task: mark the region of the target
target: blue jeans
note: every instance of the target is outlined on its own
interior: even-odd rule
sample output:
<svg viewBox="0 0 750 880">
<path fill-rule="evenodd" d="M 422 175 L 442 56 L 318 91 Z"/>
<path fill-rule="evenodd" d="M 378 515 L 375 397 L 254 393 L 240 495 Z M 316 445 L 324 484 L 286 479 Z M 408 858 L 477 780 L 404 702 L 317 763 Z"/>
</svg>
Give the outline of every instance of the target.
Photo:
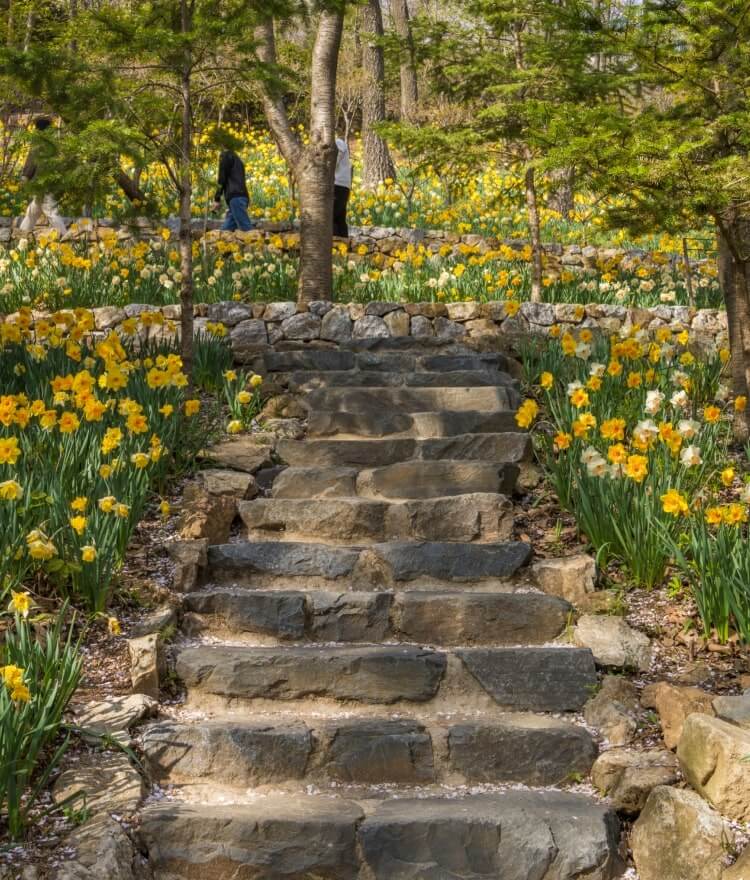
<svg viewBox="0 0 750 880">
<path fill-rule="evenodd" d="M 248 215 L 248 199 L 244 197 L 233 197 L 228 204 L 228 208 L 225 220 L 222 226 L 222 231 L 234 231 L 238 229 L 241 231 L 248 231 L 256 227 L 250 219 Z"/>
</svg>

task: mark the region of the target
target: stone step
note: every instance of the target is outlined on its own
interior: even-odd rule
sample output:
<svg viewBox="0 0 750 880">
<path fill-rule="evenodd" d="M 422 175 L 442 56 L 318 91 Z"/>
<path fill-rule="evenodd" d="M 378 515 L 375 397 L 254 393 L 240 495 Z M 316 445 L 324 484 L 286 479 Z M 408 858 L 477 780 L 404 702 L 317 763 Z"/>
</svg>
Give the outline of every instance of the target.
<svg viewBox="0 0 750 880">
<path fill-rule="evenodd" d="M 381 407 L 354 412 L 319 410 L 309 412 L 307 427 L 308 438 L 341 436 L 346 437 L 390 437 L 395 435 L 420 439 L 448 437 L 466 434 L 518 432 L 513 412 L 507 411 L 487 411 L 400 413 L 387 412 Z"/>
<path fill-rule="evenodd" d="M 303 371 L 338 372 L 358 370 L 402 373 L 429 372 L 492 371 L 505 373 L 516 372 L 518 363 L 499 353 L 481 354 L 463 351 L 447 354 L 431 353 L 415 348 L 401 352 L 358 352 L 342 349 L 336 350 L 312 349 L 303 349 L 267 352 L 261 356 L 256 365 L 256 372 L 277 373 L 291 373 Z"/>
<path fill-rule="evenodd" d="M 382 799 L 370 805 L 367 813 L 357 801 L 343 797 L 292 794 L 263 796 L 232 804 L 167 801 L 151 805 L 144 809 L 138 833 L 156 880 L 202 880 L 228 878 L 247 880 L 356 880 L 365 876 L 374 880 L 528 880 L 534 878 L 554 880 L 612 880 L 625 870 L 618 857 L 619 827 L 615 812 L 578 794 L 554 791 L 513 790 L 475 795 L 457 791 L 444 796 Z"/>
<path fill-rule="evenodd" d="M 274 375 L 278 382 L 288 386 L 292 392 L 306 392 L 322 388 L 389 388 L 436 388 L 471 387 L 508 387 L 518 391 L 518 383 L 508 374 L 496 371 L 482 370 L 448 371 L 444 372 L 428 371 L 409 372 L 376 370 L 357 370 L 347 371 L 298 371 L 291 373 L 280 373 Z"/>
<path fill-rule="evenodd" d="M 435 461 L 440 460 L 515 463 L 529 459 L 531 451 L 530 436 L 524 432 L 490 433 L 465 434 L 442 438 L 418 439 L 392 439 L 348 440 L 331 439 L 307 440 L 280 440 L 275 450 L 282 461 L 293 467 L 338 466 L 364 467 L 373 468 L 413 460 Z"/>
<path fill-rule="evenodd" d="M 249 502 L 240 502 L 237 508 L 247 530 L 247 540 L 322 541 L 335 544 L 368 543 L 410 538 L 423 541 L 496 542 L 510 540 L 514 522 L 512 503 L 506 496 L 492 493 L 476 493 L 439 498 L 390 502 L 357 498 L 259 498 Z"/>
<path fill-rule="evenodd" d="M 307 589 L 330 585 L 339 590 L 381 588 L 419 583 L 435 584 L 446 583 L 473 585 L 486 581 L 492 584 L 508 582 L 531 558 L 531 547 L 522 541 L 491 544 L 436 542 L 387 542 L 361 547 L 338 547 L 317 543 L 259 541 L 211 546 L 208 552 L 208 579 L 217 584 L 249 585 L 262 589 L 269 583 L 293 585 L 297 582 Z"/>
<path fill-rule="evenodd" d="M 519 393 L 514 389 L 506 386 L 494 387 L 476 387 L 469 386 L 448 388 L 387 388 L 369 389 L 347 388 L 326 388 L 313 390 L 304 395 L 303 402 L 310 412 L 326 410 L 356 412 L 371 410 L 408 413 L 446 411 L 460 412 L 481 410 L 498 411 L 516 411 L 521 401 Z"/>
<path fill-rule="evenodd" d="M 498 646 L 544 644 L 553 641 L 565 630 L 572 608 L 567 601 L 538 592 L 505 593 L 408 591 L 398 592 L 256 591 L 237 588 L 209 588 L 184 596 L 183 607 L 188 616 L 183 625 L 193 634 L 209 631 L 224 634 L 269 637 L 275 640 L 349 643 L 408 642 L 441 646 Z"/>
<path fill-rule="evenodd" d="M 161 783 L 188 784 L 207 781 L 217 785 L 245 787 L 285 783 L 378 785 L 383 784 L 411 785 L 487 783 L 517 783 L 540 786 L 561 784 L 588 774 L 599 750 L 591 734 L 583 727 L 546 717 L 524 714 L 508 714 L 493 722 L 467 718 L 426 724 L 417 719 L 363 718 L 304 719 L 297 717 L 260 716 L 238 719 L 232 716 L 193 722 L 166 720 L 151 724 L 141 736 L 142 746 L 153 778 Z"/>
<path fill-rule="evenodd" d="M 295 701 L 306 707 L 316 697 L 326 702 L 368 705 L 409 705 L 432 701 L 444 711 L 458 711 L 479 693 L 487 705 L 506 711 L 562 712 L 579 711 L 590 697 L 597 680 L 592 652 L 588 649 L 556 647 L 460 648 L 451 651 L 448 677 L 449 653 L 410 645 L 378 646 L 347 646 L 307 645 L 299 647 L 256 647 L 208 644 L 185 648 L 179 652 L 176 665 L 177 677 L 186 685 L 190 704 L 200 706 L 207 697 L 211 705 L 218 697 L 219 703 Z"/>
<path fill-rule="evenodd" d="M 413 499 L 430 499 L 471 494 L 495 494 L 512 495 L 520 470 L 515 463 L 495 463 L 482 461 L 420 460 L 409 460 L 379 467 L 360 470 L 356 468 L 336 465 L 288 468 L 279 473 L 272 485 L 271 493 L 274 498 L 335 498 L 359 496 L 363 498 L 386 500 Z"/>
</svg>

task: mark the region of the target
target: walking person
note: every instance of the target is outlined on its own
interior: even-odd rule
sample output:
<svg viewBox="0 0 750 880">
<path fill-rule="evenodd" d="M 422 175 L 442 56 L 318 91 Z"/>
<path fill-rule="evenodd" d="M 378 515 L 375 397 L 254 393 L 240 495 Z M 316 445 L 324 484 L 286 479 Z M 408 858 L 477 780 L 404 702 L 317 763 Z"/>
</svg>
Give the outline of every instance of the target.
<svg viewBox="0 0 750 880">
<path fill-rule="evenodd" d="M 225 220 L 221 228 L 225 231 L 249 231 L 256 227 L 248 216 L 249 196 L 246 184 L 244 163 L 231 146 L 224 149 L 220 155 L 218 179 L 218 188 L 215 195 L 214 210 L 220 210 L 222 196 L 227 204 L 227 212 Z"/>
<path fill-rule="evenodd" d="M 336 137 L 336 145 L 338 151 L 335 172 L 334 203 L 333 212 L 333 237 L 349 238 L 349 230 L 347 220 L 347 211 L 353 180 L 353 171 L 348 144 L 343 138 Z"/>
<path fill-rule="evenodd" d="M 41 216 L 45 216 L 50 227 L 57 231 L 61 238 L 66 234 L 67 230 L 66 226 L 58 211 L 58 206 L 55 196 L 48 192 L 42 195 L 34 195 L 27 209 L 19 229 L 24 235 L 32 233 Z M 36 177 L 40 169 L 40 159 L 36 151 L 32 148 L 27 158 L 21 176 L 24 183 L 28 184 Z M 42 133 L 51 127 L 51 120 L 47 117 L 38 117 L 34 123 L 36 130 Z"/>
</svg>

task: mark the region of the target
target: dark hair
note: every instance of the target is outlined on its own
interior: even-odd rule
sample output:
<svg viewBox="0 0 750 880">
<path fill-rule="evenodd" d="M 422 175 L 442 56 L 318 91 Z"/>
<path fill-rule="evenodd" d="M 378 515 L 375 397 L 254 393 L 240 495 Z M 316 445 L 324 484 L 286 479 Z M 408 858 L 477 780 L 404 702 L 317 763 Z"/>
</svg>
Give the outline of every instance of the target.
<svg viewBox="0 0 750 880">
<path fill-rule="evenodd" d="M 43 131 L 47 129 L 51 126 L 52 122 L 50 118 L 45 116 L 41 116 L 36 118 L 34 122 L 36 129 L 40 131 Z"/>
</svg>

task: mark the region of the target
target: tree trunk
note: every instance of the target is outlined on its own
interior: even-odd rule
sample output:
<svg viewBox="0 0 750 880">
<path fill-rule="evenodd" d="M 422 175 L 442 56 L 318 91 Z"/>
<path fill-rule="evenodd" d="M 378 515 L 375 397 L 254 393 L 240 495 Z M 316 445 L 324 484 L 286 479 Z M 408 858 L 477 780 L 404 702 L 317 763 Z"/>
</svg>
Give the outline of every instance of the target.
<svg viewBox="0 0 750 880">
<path fill-rule="evenodd" d="M 750 223 L 734 220 L 726 225 L 722 224 L 718 231 L 718 257 L 719 279 L 726 307 L 728 332 L 730 347 L 730 371 L 732 379 L 732 389 L 735 396 L 747 396 L 750 388 L 750 299 L 747 294 L 750 289 L 750 266 L 745 255 L 750 255 Z M 737 418 L 735 422 L 735 437 L 742 442 L 748 439 L 750 432 L 750 411 L 746 410 L 744 418 Z"/>
<path fill-rule="evenodd" d="M 408 0 L 391 0 L 390 6 L 394 29 L 401 43 L 400 80 L 401 91 L 400 114 L 402 122 L 414 123 L 418 115 L 418 85 L 415 58 L 415 51 L 408 6 Z"/>
<path fill-rule="evenodd" d="M 185 373 L 191 378 L 193 363 L 193 336 L 194 328 L 193 299 L 192 204 L 191 161 L 192 151 L 192 107 L 191 78 L 192 66 L 188 48 L 186 49 L 181 78 L 182 120 L 182 132 L 180 161 L 179 212 L 179 243 L 181 282 L 181 354 Z M 186 35 L 192 30 L 192 23 L 187 0 L 180 0 L 181 20 L 181 32 Z"/>
<path fill-rule="evenodd" d="M 335 152 L 324 146 L 320 149 L 307 148 L 297 173 L 300 208 L 300 271 L 298 293 L 298 302 L 303 303 L 332 298 L 333 282 L 332 262 L 333 228 L 333 180 L 336 156 Z"/>
<path fill-rule="evenodd" d="M 576 170 L 572 167 L 568 167 L 552 173 L 553 189 L 549 198 L 549 207 L 553 210 L 559 212 L 565 219 L 574 209 L 574 205 Z"/>
<path fill-rule="evenodd" d="M 529 227 L 530 231 L 532 257 L 531 264 L 531 292 L 530 297 L 532 302 L 542 302 L 542 276 L 543 272 L 540 222 L 538 208 L 534 166 L 528 165 L 525 174 L 525 193 Z"/>
<path fill-rule="evenodd" d="M 140 188 L 137 180 L 128 176 L 122 169 L 116 175 L 116 182 L 131 203 L 138 202 L 141 204 L 145 204 L 146 196 Z"/>
<path fill-rule="evenodd" d="M 369 0 L 360 10 L 360 32 L 362 40 L 362 63 L 364 75 L 363 100 L 362 110 L 363 116 L 363 186 L 367 189 L 372 189 L 388 178 L 395 178 L 395 168 L 387 144 L 375 130 L 375 126 L 386 119 L 385 96 L 385 66 L 383 49 L 379 42 L 383 36 L 383 24 L 380 0 Z"/>
</svg>

